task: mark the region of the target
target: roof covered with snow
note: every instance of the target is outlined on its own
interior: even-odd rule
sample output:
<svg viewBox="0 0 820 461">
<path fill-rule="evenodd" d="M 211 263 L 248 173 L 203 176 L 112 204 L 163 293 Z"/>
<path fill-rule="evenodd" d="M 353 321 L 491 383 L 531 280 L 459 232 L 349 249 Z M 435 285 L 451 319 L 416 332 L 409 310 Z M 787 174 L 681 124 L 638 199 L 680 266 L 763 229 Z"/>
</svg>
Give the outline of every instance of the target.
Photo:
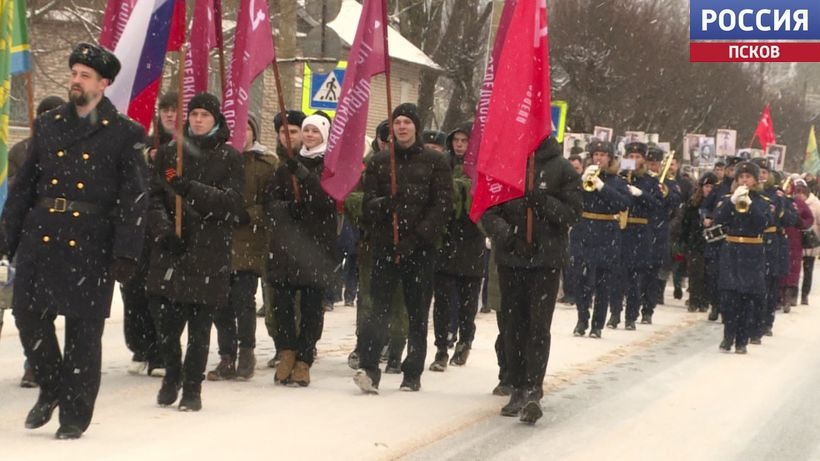
<svg viewBox="0 0 820 461">
<path fill-rule="evenodd" d="M 443 69 L 421 50 L 410 42 L 391 26 L 388 30 L 388 42 L 389 54 L 391 58 L 437 70 Z M 335 31 L 347 46 L 351 46 L 355 37 L 358 24 L 363 8 L 356 0 L 343 0 L 340 14 L 327 26 Z"/>
</svg>

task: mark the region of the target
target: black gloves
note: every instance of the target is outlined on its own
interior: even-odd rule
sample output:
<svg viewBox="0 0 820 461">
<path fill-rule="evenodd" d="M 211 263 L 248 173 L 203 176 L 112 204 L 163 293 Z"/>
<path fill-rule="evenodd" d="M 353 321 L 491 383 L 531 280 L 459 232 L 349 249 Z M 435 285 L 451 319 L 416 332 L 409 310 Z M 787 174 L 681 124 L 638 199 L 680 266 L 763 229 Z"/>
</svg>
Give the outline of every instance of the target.
<svg viewBox="0 0 820 461">
<path fill-rule="evenodd" d="M 172 168 L 168 168 L 165 172 L 165 176 L 166 180 L 172 188 L 178 195 L 183 196 L 187 195 L 187 194 L 190 189 L 190 180 L 184 178 L 178 175 L 176 169 Z"/>
<path fill-rule="evenodd" d="M 303 180 L 309 176 L 310 172 L 304 165 L 293 157 L 289 157 L 285 162 L 286 166 L 290 173 L 300 180 Z"/>
<path fill-rule="evenodd" d="M 287 204 L 288 213 L 291 218 L 295 220 L 301 220 L 304 216 L 306 209 L 306 207 L 303 201 L 292 201 Z"/>
<path fill-rule="evenodd" d="M 117 257 L 113 262 L 111 272 L 115 280 L 122 284 L 127 282 L 132 279 L 136 272 L 137 268 L 137 263 L 130 259 Z"/>
<path fill-rule="evenodd" d="M 186 245 L 184 241 L 179 237 L 173 234 L 163 237 L 159 242 L 161 246 L 172 254 L 178 256 L 184 254 L 186 250 Z"/>
<path fill-rule="evenodd" d="M 245 225 L 250 223 L 251 219 L 250 215 L 249 214 L 246 209 L 242 208 L 235 216 L 235 222 L 240 225 Z"/>
</svg>

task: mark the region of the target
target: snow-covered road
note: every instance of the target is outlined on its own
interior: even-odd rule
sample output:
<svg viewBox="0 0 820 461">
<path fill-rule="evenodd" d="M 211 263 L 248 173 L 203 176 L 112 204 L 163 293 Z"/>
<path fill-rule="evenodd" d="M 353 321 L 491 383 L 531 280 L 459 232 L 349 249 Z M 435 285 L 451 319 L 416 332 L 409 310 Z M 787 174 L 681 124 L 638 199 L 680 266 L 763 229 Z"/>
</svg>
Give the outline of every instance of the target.
<svg viewBox="0 0 820 461">
<path fill-rule="evenodd" d="M 760 440 L 775 441 L 781 425 L 806 409 L 796 394 L 818 388 L 806 383 L 817 383 L 819 294 L 811 298 L 818 308 L 798 308 L 791 314 L 777 317 L 776 336 L 750 348 L 748 356 L 723 355 L 716 352 L 721 328 L 706 321 L 705 314 L 689 313 L 667 292 L 667 306 L 659 307 L 653 326 L 639 326 L 635 332 L 605 330 L 601 340 L 571 336 L 576 319 L 574 307 L 558 304 L 553 325 L 553 351 L 548 370 L 544 418 L 534 429 L 497 414 L 506 399 L 490 395 L 498 376 L 493 348 L 496 331 L 494 314 L 479 314 L 477 338 L 467 366 L 440 373 L 424 372 L 421 393 L 399 392 L 399 375 L 383 375 L 381 396 L 360 396 L 345 360 L 354 343 L 355 309 L 338 306 L 327 317 L 310 388 L 290 388 L 273 385 L 273 371 L 263 367 L 274 349 L 260 318 L 257 331 L 259 364 L 255 378 L 249 382 L 204 382 L 202 412 L 184 413 L 155 405 L 160 379 L 126 374 L 130 354 L 123 343 L 121 306 L 118 297 L 104 335 L 103 379 L 92 426 L 79 442 L 55 441 L 56 420 L 34 432 L 23 428 L 23 421 L 38 392 L 17 387 L 22 368 L 22 351 L 9 313 L 0 343 L 0 460 L 87 460 L 242 459 L 250 456 L 307 459 L 386 459 L 404 456 L 439 459 L 444 454 L 454 458 L 532 459 L 532 455 L 581 459 L 647 459 L 662 456 L 693 459 L 762 458 L 774 453 L 753 449 Z M 212 334 L 210 369 L 216 362 L 216 337 Z M 434 353 L 431 330 L 428 364 Z M 815 423 L 815 417 L 804 414 L 803 422 Z"/>
</svg>

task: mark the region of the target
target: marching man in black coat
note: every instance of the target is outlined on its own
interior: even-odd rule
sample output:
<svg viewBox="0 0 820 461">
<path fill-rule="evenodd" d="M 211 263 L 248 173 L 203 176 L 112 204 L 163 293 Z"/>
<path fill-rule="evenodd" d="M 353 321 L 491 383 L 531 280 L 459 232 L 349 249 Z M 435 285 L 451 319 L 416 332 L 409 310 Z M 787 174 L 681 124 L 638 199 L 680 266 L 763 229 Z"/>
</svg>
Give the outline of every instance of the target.
<svg viewBox="0 0 820 461">
<path fill-rule="evenodd" d="M 69 103 L 41 115 L 36 121 L 28 156 L 18 172 L 14 187 L 6 203 L 2 219 L 3 238 L 1 252 L 15 259 L 17 269 L 13 299 L 13 310 L 25 353 L 41 388 L 39 398 L 26 419 L 26 428 L 33 429 L 46 425 L 56 407 L 60 407 L 60 427 L 56 434 L 59 439 L 78 439 L 90 424 L 100 383 L 101 341 L 105 320 L 109 315 L 115 280 L 125 282 L 133 273 L 142 249 L 146 206 L 145 187 L 141 170 L 144 129 L 120 113 L 103 94 L 119 72 L 120 64 L 113 54 L 97 46 L 83 43 L 70 54 Z M 64 349 L 60 351 L 54 325 L 57 314 L 65 317 Z"/>
<path fill-rule="evenodd" d="M 188 120 L 183 130 L 184 150 L 184 167 L 182 172 L 176 171 L 176 140 L 158 151 L 155 163 L 156 175 L 152 178 L 148 216 L 148 233 L 154 243 L 151 250 L 147 283 L 151 313 L 157 325 L 160 352 L 167 369 L 156 401 L 162 406 L 172 405 L 177 399 L 180 386 L 184 392 L 179 403 L 180 411 L 199 411 L 201 407 L 201 385 L 204 375 L 209 347 L 211 325 L 216 307 L 228 304 L 230 268 L 230 248 L 235 217 L 244 211 L 241 193 L 244 181 L 243 158 L 228 143 L 229 131 L 217 97 L 207 93 L 200 93 L 192 98 L 188 105 Z M 182 236 L 175 234 L 175 196 L 182 196 Z M 188 342 L 183 364 L 180 336 L 187 323 Z"/>
<path fill-rule="evenodd" d="M 519 416 L 522 422 L 535 423 L 542 415 L 540 403 L 543 393 L 543 384 L 550 353 L 551 341 L 550 331 L 557 295 L 561 269 L 568 260 L 568 229 L 579 221 L 582 211 L 583 202 L 579 175 L 562 155 L 561 146 L 551 137 L 543 141 L 534 154 L 535 188 L 524 196 L 489 208 L 480 221 L 491 239 L 497 262 L 501 295 L 501 310 L 499 314 L 499 328 L 503 339 L 504 353 L 499 362 L 507 370 L 504 378 L 513 388 L 510 400 L 501 410 L 501 415 L 510 417 Z M 527 241 L 527 208 L 533 211 L 532 242 Z"/>
</svg>

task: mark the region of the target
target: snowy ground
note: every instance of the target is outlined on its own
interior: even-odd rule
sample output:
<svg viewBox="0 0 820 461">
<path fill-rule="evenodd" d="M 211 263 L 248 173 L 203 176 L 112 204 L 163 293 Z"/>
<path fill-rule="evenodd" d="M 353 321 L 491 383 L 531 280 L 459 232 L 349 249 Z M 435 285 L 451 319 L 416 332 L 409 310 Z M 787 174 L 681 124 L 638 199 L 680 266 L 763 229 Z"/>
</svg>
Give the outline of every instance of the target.
<svg viewBox="0 0 820 461">
<path fill-rule="evenodd" d="M 311 371 L 312 382 L 310 388 L 290 388 L 273 385 L 273 370 L 264 367 L 274 349 L 260 318 L 258 325 L 258 366 L 255 378 L 249 382 L 204 382 L 202 412 L 185 414 L 173 408 L 159 408 L 154 402 L 161 380 L 144 376 L 129 376 L 126 371 L 131 356 L 123 341 L 121 304 L 118 297 L 104 335 L 103 378 L 93 423 L 82 439 L 75 442 L 55 441 L 56 418 L 42 429 L 31 431 L 23 428 L 24 417 L 36 398 L 37 391 L 17 387 L 22 370 L 22 353 L 12 317 L 8 313 L 0 344 L 0 459 L 18 460 L 64 459 L 146 460 L 268 456 L 308 459 L 389 459 L 417 453 L 433 443 L 484 426 L 520 430 L 517 421 L 497 416 L 506 399 L 490 395 L 498 377 L 493 348 L 496 333 L 495 314 L 479 314 L 476 340 L 467 367 L 451 367 L 444 373 L 424 372 L 421 393 L 399 392 L 400 375 L 383 375 L 380 396 L 362 396 L 352 382 L 346 358 L 354 343 L 355 310 L 340 306 L 326 315 L 324 336 L 318 346 L 319 358 Z M 604 330 L 603 339 L 575 338 L 570 334 L 576 321 L 575 307 L 558 304 L 553 325 L 553 348 L 548 371 L 545 404 L 549 416 L 550 398 L 614 364 L 647 350 L 671 337 L 701 328 L 719 329 L 706 324 L 705 314 L 687 313 L 682 301 L 674 300 L 667 289 L 667 305 L 659 307 L 652 326 L 638 325 L 638 331 Z M 655 426 L 671 416 L 660 409 L 653 413 L 626 418 L 624 423 Z M 776 370 L 786 365 L 777 361 L 774 346 L 765 345 L 767 363 L 753 348 L 745 362 L 769 364 Z M 722 359 L 703 372 L 714 378 L 727 369 L 736 371 L 744 362 Z M 778 328 L 805 328 L 794 314 Z M 796 347 L 799 338 L 777 336 L 783 347 Z M 217 362 L 215 330 L 212 334 L 210 368 Z M 698 388 L 690 388 L 684 397 L 694 402 L 701 398 Z M 765 365 L 751 380 L 769 379 Z M 717 337 L 708 339 L 709 354 L 717 350 Z M 656 386 L 650 381 L 636 380 L 636 386 Z M 430 331 L 428 365 L 434 353 Z M 545 417 L 543 427 L 561 421 Z M 636 445 L 632 454 L 641 453 Z"/>
</svg>

